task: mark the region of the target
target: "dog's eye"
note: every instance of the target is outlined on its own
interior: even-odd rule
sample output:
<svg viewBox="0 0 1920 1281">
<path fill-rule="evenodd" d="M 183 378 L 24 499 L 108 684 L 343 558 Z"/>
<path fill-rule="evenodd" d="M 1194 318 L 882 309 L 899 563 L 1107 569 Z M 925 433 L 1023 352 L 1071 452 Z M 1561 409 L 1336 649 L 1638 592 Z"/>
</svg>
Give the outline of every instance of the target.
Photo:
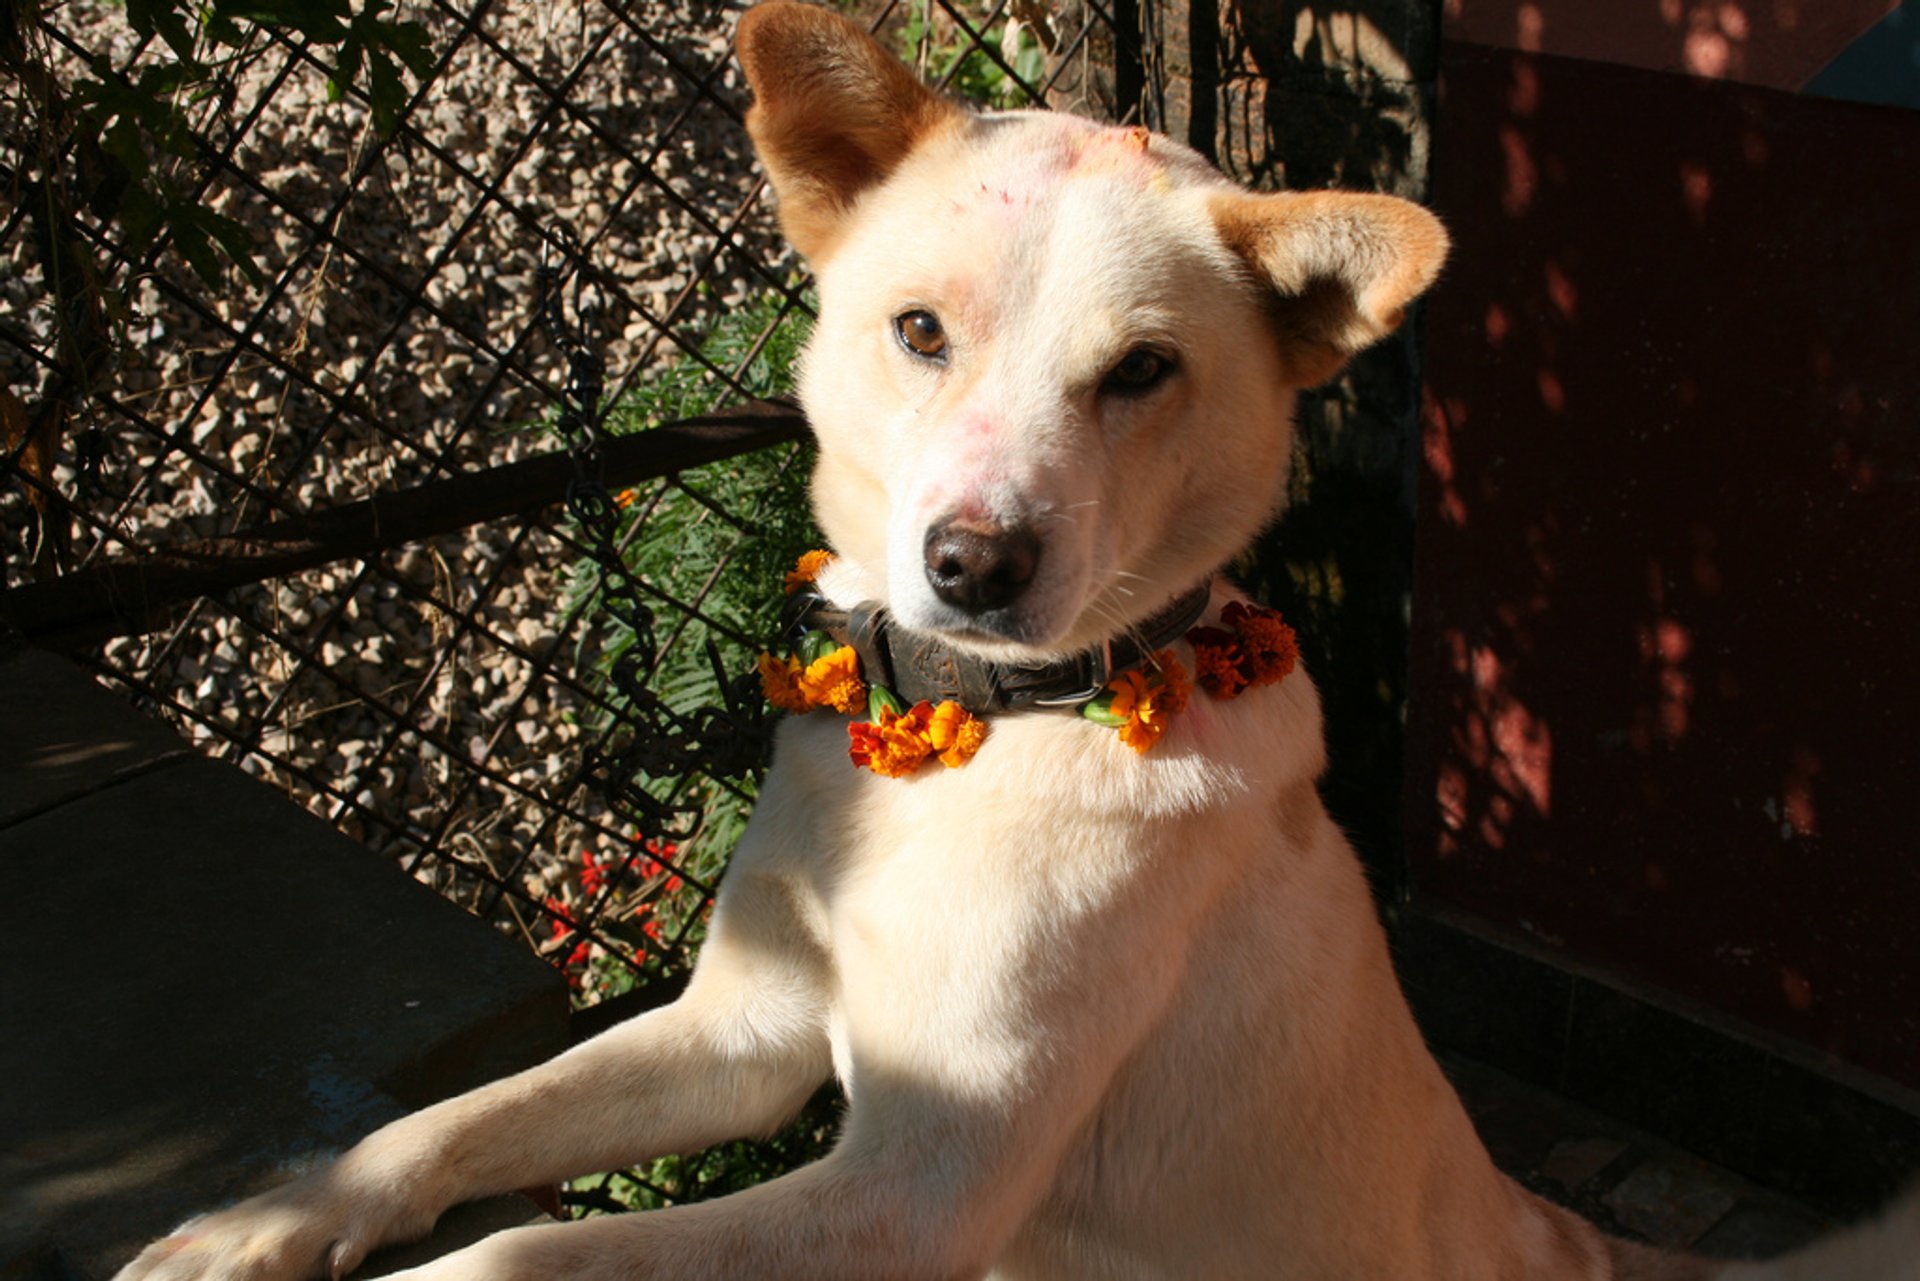
<svg viewBox="0 0 1920 1281">
<path fill-rule="evenodd" d="M 931 360 L 941 359 L 946 355 L 947 343 L 943 328 L 936 316 L 926 310 L 913 310 L 896 317 L 894 322 L 896 334 L 903 345 L 914 355 Z"/>
<path fill-rule="evenodd" d="M 1141 347 L 1129 350 L 1108 373 L 1101 384 L 1101 391 L 1124 395 L 1141 395 L 1162 383 L 1173 371 L 1175 366 L 1171 358 L 1150 348 Z"/>
</svg>

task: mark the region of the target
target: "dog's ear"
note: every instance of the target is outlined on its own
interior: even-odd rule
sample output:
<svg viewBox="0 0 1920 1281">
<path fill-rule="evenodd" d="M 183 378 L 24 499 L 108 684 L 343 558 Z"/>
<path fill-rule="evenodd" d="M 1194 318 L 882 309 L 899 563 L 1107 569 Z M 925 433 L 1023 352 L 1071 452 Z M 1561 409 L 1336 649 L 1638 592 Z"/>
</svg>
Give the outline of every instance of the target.
<svg viewBox="0 0 1920 1281">
<path fill-rule="evenodd" d="M 1274 314 L 1288 370 L 1301 386 L 1315 386 L 1333 377 L 1353 355 L 1398 327 L 1409 304 L 1432 284 L 1446 256 L 1449 240 L 1437 217 L 1412 202 L 1384 195 L 1327 191 L 1262 195 L 1225 191 L 1211 198 L 1211 212 L 1220 236 L 1276 292 Z"/>
<path fill-rule="evenodd" d="M 736 50 L 756 98 L 747 118 L 748 130 L 778 196 L 782 226 L 797 250 L 816 262 L 831 252 L 843 230 L 844 216 L 862 192 L 885 178 L 926 134 L 962 114 L 961 109 L 939 98 L 856 24 L 828 10 L 798 3 L 759 4 L 741 17 L 736 32 Z"/>
</svg>

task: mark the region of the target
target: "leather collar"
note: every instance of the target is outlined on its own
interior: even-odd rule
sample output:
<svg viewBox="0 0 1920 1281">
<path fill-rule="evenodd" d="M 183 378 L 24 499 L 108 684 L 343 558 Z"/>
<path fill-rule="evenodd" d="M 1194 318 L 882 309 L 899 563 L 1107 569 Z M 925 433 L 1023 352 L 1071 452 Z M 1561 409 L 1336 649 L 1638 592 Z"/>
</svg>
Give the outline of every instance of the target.
<svg viewBox="0 0 1920 1281">
<path fill-rule="evenodd" d="M 1114 674 L 1143 664 L 1159 649 L 1184 635 L 1205 611 L 1212 590 L 1209 578 L 1180 596 L 1135 629 L 1072 656 L 1039 664 L 997 663 L 957 649 L 941 638 L 901 628 L 878 603 L 866 602 L 848 609 L 835 606 L 809 585 L 788 598 L 783 613 L 784 629 L 791 639 L 808 630 L 822 631 L 856 650 L 866 682 L 885 686 L 905 703 L 955 701 L 971 713 L 982 716 L 1025 707 L 1079 707 L 1102 692 Z"/>
</svg>

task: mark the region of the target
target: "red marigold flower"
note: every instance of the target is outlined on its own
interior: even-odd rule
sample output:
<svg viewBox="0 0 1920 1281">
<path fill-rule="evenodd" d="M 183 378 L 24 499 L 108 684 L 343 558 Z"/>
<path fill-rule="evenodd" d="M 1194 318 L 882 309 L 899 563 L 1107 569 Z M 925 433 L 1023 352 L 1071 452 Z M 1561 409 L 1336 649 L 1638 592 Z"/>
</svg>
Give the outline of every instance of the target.
<svg viewBox="0 0 1920 1281">
<path fill-rule="evenodd" d="M 1155 654 L 1154 665 L 1161 686 L 1155 698 L 1158 704 L 1168 715 L 1176 715 L 1186 710 L 1191 696 L 1192 683 L 1184 667 L 1172 649 L 1162 649 Z"/>
<path fill-rule="evenodd" d="M 1195 627 L 1186 636 L 1194 651 L 1195 665 L 1195 681 L 1214 698 L 1232 699 L 1248 684 L 1249 676 L 1243 667 L 1244 659 L 1237 636 L 1233 633 L 1214 627 Z"/>
<path fill-rule="evenodd" d="M 881 745 L 879 729 L 873 722 L 855 722 L 847 724 L 850 740 L 849 755 L 854 764 L 863 768 L 869 767 L 873 754 Z"/>
<path fill-rule="evenodd" d="M 1278 682 L 1291 673 L 1298 661 L 1299 653 L 1296 634 L 1275 609 L 1234 602 L 1223 611 L 1222 619 L 1237 632 L 1251 684 L 1261 685 Z"/>
<path fill-rule="evenodd" d="M 1298 661 L 1299 653 L 1296 635 L 1277 610 L 1235 601 L 1224 608 L 1221 617 L 1224 627 L 1195 627 L 1186 636 L 1194 651 L 1197 682 L 1213 697 L 1230 700 L 1248 687 L 1276 683 L 1291 673 Z"/>
</svg>

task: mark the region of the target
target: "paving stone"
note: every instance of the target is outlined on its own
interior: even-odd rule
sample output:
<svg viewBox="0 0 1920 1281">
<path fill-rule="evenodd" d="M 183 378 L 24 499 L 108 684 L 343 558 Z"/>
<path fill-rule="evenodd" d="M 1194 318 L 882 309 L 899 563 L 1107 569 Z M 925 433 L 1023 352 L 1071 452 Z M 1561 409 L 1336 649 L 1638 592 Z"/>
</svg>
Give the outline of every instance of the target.
<svg viewBox="0 0 1920 1281">
<path fill-rule="evenodd" d="M 1474 1061 L 1447 1054 L 1442 1060 L 1497 1163 L 1531 1189 L 1567 1205 L 1610 1231 L 1724 1257 L 1769 1257 L 1813 1235 L 1825 1220 L 1808 1206 L 1702 1160 L 1669 1141 Z"/>
<path fill-rule="evenodd" d="M 1623 1226 L 1657 1245 L 1678 1248 L 1690 1247 L 1723 1219 L 1739 1200 L 1739 1192 L 1729 1179 L 1701 1163 L 1684 1161 L 1673 1157 L 1657 1157 L 1634 1169 L 1602 1198 Z"/>
<path fill-rule="evenodd" d="M 1540 1172 L 1568 1191 L 1577 1191 L 1628 1151 L 1628 1145 L 1618 1140 L 1603 1138 L 1580 1138 L 1560 1141 L 1554 1145 L 1540 1167 Z"/>
<path fill-rule="evenodd" d="M 1777 1204 L 1742 1202 L 1692 1246 L 1696 1252 L 1718 1258 L 1741 1259 L 1766 1259 L 1785 1253 L 1810 1241 L 1835 1225 L 1810 1211 L 1800 1211 Z"/>
</svg>

